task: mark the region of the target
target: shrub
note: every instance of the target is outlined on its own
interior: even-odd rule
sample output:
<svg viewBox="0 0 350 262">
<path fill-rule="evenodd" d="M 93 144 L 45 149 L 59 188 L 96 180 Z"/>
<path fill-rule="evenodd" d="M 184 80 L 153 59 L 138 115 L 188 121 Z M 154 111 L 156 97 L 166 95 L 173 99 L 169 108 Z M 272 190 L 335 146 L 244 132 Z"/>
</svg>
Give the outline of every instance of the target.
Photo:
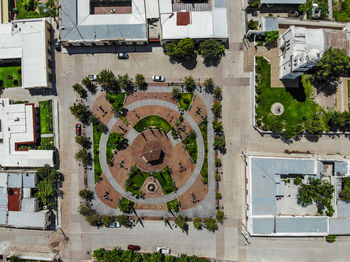
<svg viewBox="0 0 350 262">
<path fill-rule="evenodd" d="M 222 107 L 221 103 L 217 101 L 217 102 L 214 103 L 212 108 L 212 112 L 213 112 L 215 118 L 221 118 L 222 111 Z"/>
<path fill-rule="evenodd" d="M 221 175 L 219 174 L 215 174 L 215 180 L 217 181 L 221 181 Z"/>
<path fill-rule="evenodd" d="M 94 199 L 94 195 L 93 191 L 92 191 L 88 189 L 83 189 L 79 191 L 79 195 L 83 200 L 90 201 Z"/>
<path fill-rule="evenodd" d="M 226 218 L 226 217 L 223 211 L 219 210 L 218 210 L 216 214 L 216 219 L 220 224 L 224 224 L 223 223 Z"/>
<path fill-rule="evenodd" d="M 115 221 L 114 217 L 113 217 L 106 215 L 104 217 L 103 215 L 101 222 L 107 227 L 112 223 Z"/>
<path fill-rule="evenodd" d="M 337 237 L 336 235 L 329 235 L 326 237 L 326 241 L 329 243 L 332 243 L 336 241 Z"/>
<path fill-rule="evenodd" d="M 300 178 L 299 176 L 294 179 L 294 184 L 297 185 L 303 184 L 302 183 L 302 178 Z"/>
<path fill-rule="evenodd" d="M 216 232 L 214 231 L 218 230 L 218 227 L 215 219 L 213 218 L 206 218 L 204 221 L 205 228 L 209 231 L 212 232 Z"/>
<path fill-rule="evenodd" d="M 254 19 L 250 19 L 248 22 L 248 28 L 251 30 L 257 30 L 258 28 L 259 22 L 257 21 L 252 20 Z"/>
<path fill-rule="evenodd" d="M 201 230 L 203 226 L 203 223 L 201 218 L 195 218 L 192 220 L 194 228 L 198 229 L 196 230 Z"/>
<path fill-rule="evenodd" d="M 220 199 L 218 200 L 222 199 L 222 194 L 218 192 L 217 194 L 216 192 L 216 199 Z"/>
<path fill-rule="evenodd" d="M 135 202 L 132 201 L 125 198 L 125 197 L 121 197 L 123 198 L 121 199 L 118 205 L 121 212 L 129 214 L 134 210 Z"/>
<path fill-rule="evenodd" d="M 216 158 L 215 161 L 216 168 L 217 167 L 221 167 L 222 166 L 222 162 L 220 158 Z"/>
<path fill-rule="evenodd" d="M 175 218 L 175 223 L 182 231 L 183 232 L 187 232 L 188 230 L 188 225 L 186 221 L 187 218 L 186 217 L 182 217 L 180 214 L 179 216 Z"/>
<path fill-rule="evenodd" d="M 266 33 L 266 36 L 265 41 L 268 43 L 272 43 L 276 42 L 279 37 L 279 32 L 277 31 L 270 31 Z"/>
</svg>

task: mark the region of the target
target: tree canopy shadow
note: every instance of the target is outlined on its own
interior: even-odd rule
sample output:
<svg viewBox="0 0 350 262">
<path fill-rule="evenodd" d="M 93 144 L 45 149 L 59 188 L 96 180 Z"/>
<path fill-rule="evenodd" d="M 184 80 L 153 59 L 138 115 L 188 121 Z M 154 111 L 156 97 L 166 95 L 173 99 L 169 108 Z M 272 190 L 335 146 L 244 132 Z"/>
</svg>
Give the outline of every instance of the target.
<svg viewBox="0 0 350 262">
<path fill-rule="evenodd" d="M 330 96 L 334 95 L 337 91 L 337 87 L 339 83 L 340 79 L 338 78 L 330 78 L 326 80 L 326 81 L 322 79 L 318 79 L 318 78 L 314 76 L 312 77 L 311 78 L 311 84 L 316 88 L 317 92 L 317 94 L 322 93 L 326 96 Z"/>
</svg>

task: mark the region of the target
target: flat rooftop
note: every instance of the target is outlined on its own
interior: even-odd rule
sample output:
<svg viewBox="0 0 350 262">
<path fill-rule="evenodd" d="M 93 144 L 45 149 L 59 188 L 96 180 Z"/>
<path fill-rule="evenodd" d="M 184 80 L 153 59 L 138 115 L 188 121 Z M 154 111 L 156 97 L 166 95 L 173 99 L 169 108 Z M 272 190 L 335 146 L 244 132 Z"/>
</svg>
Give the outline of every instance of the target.
<svg viewBox="0 0 350 262">
<path fill-rule="evenodd" d="M 48 87 L 47 66 L 46 34 L 46 24 L 45 19 L 32 19 L 30 20 L 19 20 L 9 23 L 0 24 L 0 65 L 2 60 L 15 59 L 20 59 L 22 68 L 22 88 Z"/>
</svg>

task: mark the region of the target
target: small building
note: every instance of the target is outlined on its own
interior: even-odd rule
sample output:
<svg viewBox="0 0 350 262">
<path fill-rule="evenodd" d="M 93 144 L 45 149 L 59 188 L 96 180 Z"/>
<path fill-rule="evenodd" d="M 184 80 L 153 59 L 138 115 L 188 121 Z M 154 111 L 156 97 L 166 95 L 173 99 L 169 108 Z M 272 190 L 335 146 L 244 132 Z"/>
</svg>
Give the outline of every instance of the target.
<svg viewBox="0 0 350 262">
<path fill-rule="evenodd" d="M 22 88 L 52 88 L 52 74 L 53 76 L 52 63 L 53 59 L 51 56 L 52 52 L 51 49 L 50 40 L 51 24 L 45 19 L 30 19 L 26 20 L 16 20 L 9 23 L 0 23 L 0 67 L 8 65 L 8 64 L 21 66 L 22 84 Z"/>
<path fill-rule="evenodd" d="M 60 10 L 61 26 L 60 31 L 61 41 L 64 46 L 79 46 L 112 45 L 118 45 L 122 44 L 131 45 L 142 45 L 148 43 L 145 4 L 145 0 L 122 1 L 108 1 L 86 0 L 62 0 Z"/>
<path fill-rule="evenodd" d="M 331 47 L 345 50 L 350 55 L 350 34 L 343 30 L 319 29 L 291 26 L 284 32 L 279 39 L 280 42 L 279 47 L 281 51 L 279 69 L 279 75 L 280 79 L 295 79 L 314 67 L 322 57 L 325 51 Z"/>
<path fill-rule="evenodd" d="M 21 147 L 23 145 L 28 145 L 37 143 L 37 137 L 35 113 L 35 108 L 34 104 L 11 104 L 11 101 L 7 98 L 0 99 L 0 166 L 5 167 L 41 167 L 47 164 L 53 167 L 53 150 L 32 150 Z"/>
<path fill-rule="evenodd" d="M 7 226 L 11 227 L 20 228 L 42 229 L 47 229 L 50 224 L 51 223 L 50 218 L 51 213 L 47 210 L 42 210 L 44 211 L 34 212 L 28 212 L 24 211 L 18 212 L 9 211 L 8 214 L 8 221 Z"/>
<path fill-rule="evenodd" d="M 159 1 L 160 18 L 162 30 L 161 39 L 161 43 L 164 44 L 182 39 L 188 37 L 193 39 L 196 41 L 200 41 L 208 39 L 214 39 L 226 42 L 228 38 L 227 13 L 226 4 L 226 0 L 214 0 L 209 3 L 193 3 L 186 4 L 182 3 L 176 4 L 170 0 Z"/>
</svg>

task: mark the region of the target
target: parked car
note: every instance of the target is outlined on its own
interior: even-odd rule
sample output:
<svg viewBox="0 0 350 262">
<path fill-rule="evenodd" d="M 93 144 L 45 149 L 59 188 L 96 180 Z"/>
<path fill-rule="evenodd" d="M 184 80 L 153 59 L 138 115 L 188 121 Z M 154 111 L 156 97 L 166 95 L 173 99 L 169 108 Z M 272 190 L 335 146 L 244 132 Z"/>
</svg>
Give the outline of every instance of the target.
<svg viewBox="0 0 350 262">
<path fill-rule="evenodd" d="M 119 53 L 117 53 L 118 60 L 119 59 L 128 59 L 129 57 L 127 53 L 121 52 Z"/>
<path fill-rule="evenodd" d="M 81 134 L 81 124 L 77 123 L 75 126 L 76 135 L 80 136 Z"/>
<path fill-rule="evenodd" d="M 141 249 L 140 246 L 136 245 L 133 245 L 129 244 L 128 247 L 129 250 L 135 251 L 139 251 Z"/>
<path fill-rule="evenodd" d="M 165 77 L 163 76 L 161 76 L 153 75 L 152 78 L 153 81 L 158 82 L 164 82 L 165 81 Z"/>
<path fill-rule="evenodd" d="M 115 222 L 115 228 L 120 228 L 122 226 L 118 223 L 120 222 Z"/>
<path fill-rule="evenodd" d="M 171 251 L 170 248 L 166 247 L 157 247 L 157 252 L 164 254 L 170 254 Z"/>
<path fill-rule="evenodd" d="M 56 51 L 59 52 L 61 51 L 61 43 L 59 39 L 57 37 L 54 41 L 54 46 Z"/>
<path fill-rule="evenodd" d="M 88 74 L 88 79 L 92 81 L 97 81 L 98 77 L 98 75 L 94 75 L 90 74 L 89 76 Z"/>
</svg>

